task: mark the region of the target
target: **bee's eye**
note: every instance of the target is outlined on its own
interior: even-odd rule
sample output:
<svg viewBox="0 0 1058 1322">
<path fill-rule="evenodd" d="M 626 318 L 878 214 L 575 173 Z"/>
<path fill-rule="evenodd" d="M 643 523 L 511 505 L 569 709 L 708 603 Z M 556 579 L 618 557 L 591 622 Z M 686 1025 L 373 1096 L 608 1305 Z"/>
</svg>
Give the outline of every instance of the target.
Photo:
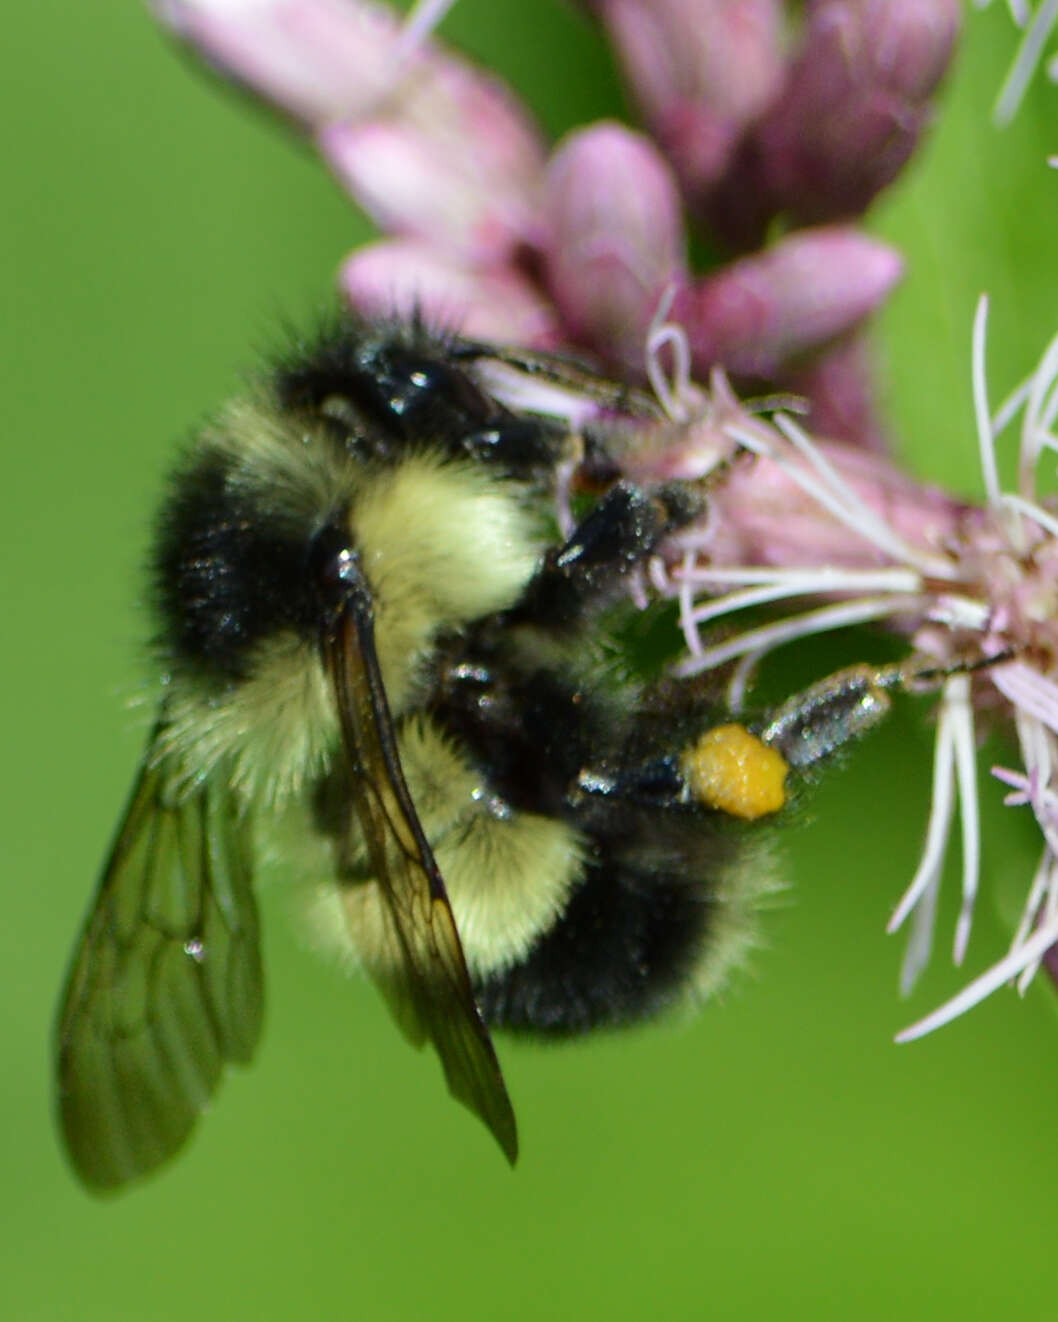
<svg viewBox="0 0 1058 1322">
<path fill-rule="evenodd" d="M 461 430 L 494 420 L 497 409 L 462 369 L 402 346 L 389 344 L 355 348 L 342 341 L 323 346 L 312 363 L 278 373 L 277 388 L 282 407 L 314 410 L 358 433 L 371 423 L 382 427 L 390 436 L 403 438 L 426 429 L 445 435 L 454 428 Z"/>
<path fill-rule="evenodd" d="M 378 380 L 382 390 L 388 391 L 387 408 L 394 416 L 403 417 L 424 412 L 457 410 L 471 417 L 486 418 L 495 410 L 464 372 L 445 363 L 408 353 L 394 356 L 389 372 Z"/>
</svg>

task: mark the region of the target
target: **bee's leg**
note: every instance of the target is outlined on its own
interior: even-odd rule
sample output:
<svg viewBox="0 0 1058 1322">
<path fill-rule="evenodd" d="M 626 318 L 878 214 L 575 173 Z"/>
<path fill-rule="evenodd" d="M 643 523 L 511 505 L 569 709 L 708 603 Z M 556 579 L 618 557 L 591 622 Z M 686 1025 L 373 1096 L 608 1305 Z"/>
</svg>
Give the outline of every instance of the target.
<svg viewBox="0 0 1058 1322">
<path fill-rule="evenodd" d="M 790 766 L 801 768 L 822 761 L 844 745 L 860 737 L 884 719 L 891 706 L 890 689 L 904 685 L 906 678 L 900 666 L 876 667 L 866 664 L 858 664 L 836 672 L 790 698 L 771 714 L 760 735 L 765 742 L 780 752 Z"/>
<path fill-rule="evenodd" d="M 572 627 L 614 599 L 630 572 L 645 562 L 665 536 L 692 522 L 702 511 L 702 497 L 686 484 L 673 483 L 646 490 L 624 480 L 613 486 L 574 531 L 564 545 L 550 550 L 512 613 L 512 620 L 554 630 Z"/>
<path fill-rule="evenodd" d="M 878 666 L 863 663 L 849 666 L 826 677 L 782 703 L 759 732 L 762 740 L 779 751 L 791 767 L 808 767 L 822 760 L 875 727 L 887 714 L 891 705 L 891 691 L 936 691 L 949 679 L 1001 665 L 1011 659 L 1012 653 L 1006 652 L 939 665 L 923 664 L 916 659 Z"/>
</svg>

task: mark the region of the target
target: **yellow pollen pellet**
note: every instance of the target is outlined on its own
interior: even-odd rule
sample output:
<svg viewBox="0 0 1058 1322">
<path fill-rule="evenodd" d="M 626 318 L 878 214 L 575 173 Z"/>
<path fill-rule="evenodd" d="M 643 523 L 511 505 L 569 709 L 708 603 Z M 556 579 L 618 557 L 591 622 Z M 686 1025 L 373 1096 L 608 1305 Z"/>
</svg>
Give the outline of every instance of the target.
<svg viewBox="0 0 1058 1322">
<path fill-rule="evenodd" d="M 786 802 L 785 782 L 789 767 L 781 754 L 741 725 L 732 723 L 715 727 L 705 732 L 684 754 L 682 769 L 692 796 L 707 806 L 746 820 L 752 820 L 780 809 Z"/>
</svg>

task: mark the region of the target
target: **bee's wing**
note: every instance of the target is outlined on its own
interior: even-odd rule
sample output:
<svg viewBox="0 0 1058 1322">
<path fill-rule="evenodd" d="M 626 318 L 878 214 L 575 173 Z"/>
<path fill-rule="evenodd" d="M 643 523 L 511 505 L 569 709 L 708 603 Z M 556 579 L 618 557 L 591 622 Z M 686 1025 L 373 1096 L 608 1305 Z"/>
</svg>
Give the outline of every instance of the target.
<svg viewBox="0 0 1058 1322">
<path fill-rule="evenodd" d="M 333 635 L 325 640 L 325 653 L 334 686 L 348 772 L 357 813 L 390 922 L 398 972 L 382 987 L 402 1028 L 415 1042 L 430 1038 L 439 1054 L 450 1092 L 487 1124 L 512 1165 L 517 1155 L 516 1121 L 490 1037 L 475 1003 L 460 940 L 443 882 L 405 783 L 396 746 L 393 725 L 379 669 L 369 613 L 350 607 L 344 612 Z"/>
<path fill-rule="evenodd" d="M 175 801 L 167 790 L 165 768 L 153 763 L 149 748 L 71 965 L 57 1027 L 58 1106 L 62 1132 L 73 1164 L 88 1186 L 114 1188 L 155 1168 L 181 1147 L 214 1092 L 226 1061 L 248 1062 L 259 1038 L 263 1000 L 257 912 L 252 892 L 249 829 L 225 780 L 209 778 Z"/>
</svg>

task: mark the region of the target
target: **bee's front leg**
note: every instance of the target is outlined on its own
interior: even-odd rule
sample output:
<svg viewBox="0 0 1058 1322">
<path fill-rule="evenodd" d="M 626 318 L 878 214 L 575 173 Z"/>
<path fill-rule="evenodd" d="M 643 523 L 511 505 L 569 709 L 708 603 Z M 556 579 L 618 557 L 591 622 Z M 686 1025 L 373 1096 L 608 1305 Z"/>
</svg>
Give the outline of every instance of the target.
<svg viewBox="0 0 1058 1322">
<path fill-rule="evenodd" d="M 575 529 L 564 545 L 549 550 L 513 613 L 513 620 L 556 631 L 573 627 L 613 601 L 629 574 L 654 552 L 666 536 L 689 524 L 703 512 L 703 497 L 685 484 L 667 484 L 648 490 L 622 480 L 613 486 Z"/>
</svg>

